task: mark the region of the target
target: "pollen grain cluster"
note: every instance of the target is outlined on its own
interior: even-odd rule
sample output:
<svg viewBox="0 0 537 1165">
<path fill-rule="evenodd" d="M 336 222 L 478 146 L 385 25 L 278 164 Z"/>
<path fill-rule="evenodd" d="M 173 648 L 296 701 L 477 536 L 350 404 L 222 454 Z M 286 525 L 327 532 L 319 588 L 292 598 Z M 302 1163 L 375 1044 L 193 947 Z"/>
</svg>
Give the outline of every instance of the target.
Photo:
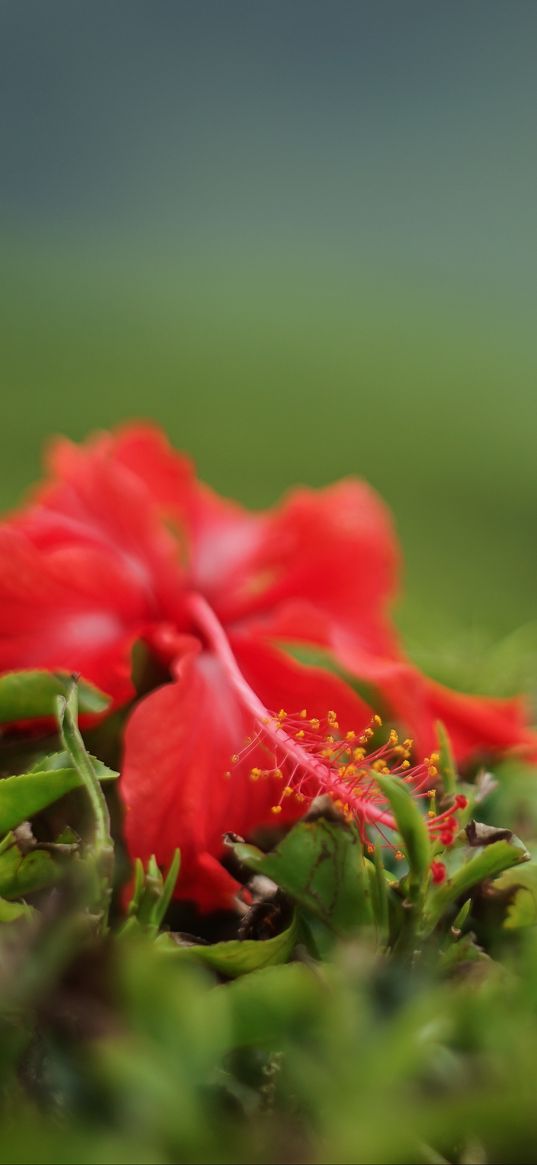
<svg viewBox="0 0 537 1165">
<path fill-rule="evenodd" d="M 387 798 L 378 781 L 379 776 L 402 780 L 416 799 L 426 799 L 429 805 L 426 820 L 431 839 L 444 846 L 451 845 L 458 830 L 456 812 L 466 806 L 466 798 L 459 796 L 447 808 L 438 813 L 436 805 L 440 755 L 435 751 L 418 763 L 412 763 L 414 743 L 410 737 L 401 738 L 396 728 L 390 728 L 384 740 L 376 743 L 383 726 L 381 716 L 375 714 L 368 725 L 360 730 L 341 730 L 337 712 L 329 709 L 323 717 L 309 715 L 307 708 L 291 713 L 282 708 L 276 713 L 269 713 L 257 724 L 255 733 L 247 739 L 241 752 L 232 757 L 233 768 L 249 764 L 255 751 L 257 764 L 249 766 L 249 780 L 273 779 L 280 784 L 280 792 L 271 808 L 272 814 L 279 816 L 288 798 L 299 804 L 310 803 L 321 794 L 328 794 L 347 822 L 357 825 L 362 840 L 370 852 L 374 849 L 371 830 L 400 857 L 404 855 L 395 846 L 391 835 L 397 828 Z M 266 756 L 266 763 L 259 763 L 260 752 Z"/>
</svg>

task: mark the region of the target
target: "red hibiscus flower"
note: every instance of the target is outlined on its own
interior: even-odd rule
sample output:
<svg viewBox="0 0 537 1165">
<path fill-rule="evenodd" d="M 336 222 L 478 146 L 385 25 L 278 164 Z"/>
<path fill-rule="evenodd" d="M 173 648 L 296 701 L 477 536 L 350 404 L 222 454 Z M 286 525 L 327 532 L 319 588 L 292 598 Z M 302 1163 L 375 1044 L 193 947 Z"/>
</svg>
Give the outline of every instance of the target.
<svg viewBox="0 0 537 1165">
<path fill-rule="evenodd" d="M 347 683 L 329 671 L 297 662 L 289 653 L 289 644 L 321 648 L 344 670 L 377 691 L 390 716 L 412 733 L 420 752 L 434 748 L 435 720 L 444 720 L 459 758 L 516 747 L 535 750 L 535 737 L 526 726 L 521 703 L 461 696 L 427 680 L 403 656 L 389 619 L 389 604 L 395 592 L 398 554 L 389 514 L 368 485 L 351 479 L 320 491 L 297 489 L 276 510 L 254 515 L 219 497 L 197 481 L 188 461 L 172 452 L 159 432 L 141 425 L 96 438 L 81 449 L 61 440 L 51 453 L 50 478 L 25 507 L 0 528 L 0 671 L 40 666 L 81 672 L 123 705 L 135 695 L 131 677 L 131 648 L 140 639 L 166 669 L 170 680 L 137 702 L 126 726 L 121 784 L 130 854 L 167 863 L 178 844 L 183 852 L 179 894 L 195 899 L 203 910 L 229 905 L 237 884 L 220 862 L 224 830 L 247 834 L 270 821 L 274 806 L 287 820 L 301 812 L 300 799 L 282 796 L 282 775 L 310 795 L 322 760 L 298 720 L 274 719 L 276 710 L 303 711 L 310 733 L 336 715 L 341 733 L 363 732 L 372 712 Z M 247 740 L 244 762 L 227 778 L 231 758 Z M 274 759 L 267 766 L 267 745 Z"/>
</svg>

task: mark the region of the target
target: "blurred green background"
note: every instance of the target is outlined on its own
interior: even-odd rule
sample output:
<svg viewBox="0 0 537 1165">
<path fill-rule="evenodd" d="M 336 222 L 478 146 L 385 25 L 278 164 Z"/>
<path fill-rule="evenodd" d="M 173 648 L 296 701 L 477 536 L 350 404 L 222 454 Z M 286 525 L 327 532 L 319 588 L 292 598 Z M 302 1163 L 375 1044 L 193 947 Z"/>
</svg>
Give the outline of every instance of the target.
<svg viewBox="0 0 537 1165">
<path fill-rule="evenodd" d="M 404 595 L 397 614 L 409 648 L 428 669 L 463 686 L 502 691 L 532 681 L 537 634 L 515 631 L 535 618 L 536 541 L 535 394 L 536 81 L 534 63 L 537 5 L 478 0 L 467 4 L 272 0 L 270 4 L 117 0 L 114 5 L 66 0 L 9 0 L 0 6 L 2 99 L 1 253 L 2 441 L 0 501 L 9 507 L 38 474 L 42 440 L 59 430 L 75 437 L 133 416 L 152 417 L 196 460 L 204 478 L 253 506 L 269 504 L 295 481 L 320 485 L 349 472 L 365 476 L 382 492 L 395 514 L 405 554 Z"/>
</svg>

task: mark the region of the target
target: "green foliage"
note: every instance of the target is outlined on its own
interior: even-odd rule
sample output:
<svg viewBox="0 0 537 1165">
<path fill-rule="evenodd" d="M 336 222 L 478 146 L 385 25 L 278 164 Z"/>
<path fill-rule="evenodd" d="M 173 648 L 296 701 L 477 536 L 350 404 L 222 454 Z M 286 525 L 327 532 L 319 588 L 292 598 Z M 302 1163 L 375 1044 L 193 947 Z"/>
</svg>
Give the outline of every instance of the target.
<svg viewBox="0 0 537 1165">
<path fill-rule="evenodd" d="M 409 896 L 414 902 L 418 902 L 422 896 L 422 891 L 426 883 L 432 857 L 431 844 L 423 815 L 405 783 L 400 778 L 377 775 L 375 780 L 385 795 L 392 810 L 402 840 L 408 863 L 407 883 Z"/>
<path fill-rule="evenodd" d="M 66 696 L 73 686 L 73 678 L 66 674 L 35 670 L 8 673 L 0 677 L 0 724 L 7 724 L 30 719 L 54 717 L 56 713 L 56 701 L 59 696 Z M 109 698 L 88 682 L 80 679 L 77 684 L 79 708 L 81 713 L 102 714 L 110 704 Z"/>
<path fill-rule="evenodd" d="M 439 721 L 436 726 L 438 739 L 440 746 L 440 754 L 439 767 L 443 783 L 444 791 L 448 795 L 452 795 L 456 792 L 457 777 L 454 759 L 448 735 L 443 724 Z"/>
<path fill-rule="evenodd" d="M 43 769 L 2 779 L 0 786 L 0 833 L 4 833 L 37 814 L 66 794 L 74 789 L 82 787 L 82 781 L 79 771 L 74 767 L 57 768 L 52 766 L 47 769 Z M 100 780 L 114 775 L 109 771 L 99 774 Z"/>
<path fill-rule="evenodd" d="M 498 893 L 506 896 L 506 916 L 502 925 L 509 930 L 518 929 L 522 927 L 537 925 L 537 862 L 530 862 L 521 869 L 510 869 L 496 879 L 495 886 Z"/>
<path fill-rule="evenodd" d="M 258 848 L 241 843 L 231 843 L 235 856 L 253 872 L 262 874 L 271 879 L 302 908 L 307 917 L 312 916 L 318 919 L 330 930 L 342 937 L 373 921 L 371 901 L 370 880 L 358 834 L 344 825 L 331 808 L 331 817 L 318 816 L 315 820 L 304 821 L 295 826 L 271 854 L 263 854 Z"/>
<path fill-rule="evenodd" d="M 297 932 L 296 920 L 294 918 L 290 925 L 272 938 L 261 940 L 242 939 L 208 944 L 190 943 L 167 934 L 161 935 L 156 944 L 159 950 L 168 954 L 176 960 L 198 960 L 212 967 L 227 978 L 235 978 L 274 964 L 286 963 L 296 946 Z"/>
<path fill-rule="evenodd" d="M 163 876 L 152 854 L 145 871 L 141 859 L 136 859 L 134 866 L 134 883 L 127 911 L 127 918 L 122 929 L 123 934 L 139 927 L 156 936 L 163 921 L 174 891 L 180 869 L 180 853 L 177 848 L 165 879 Z"/>
<path fill-rule="evenodd" d="M 511 836 L 507 839 L 490 842 L 479 848 L 477 853 L 466 860 L 447 881 L 432 894 L 427 912 L 427 921 L 432 925 L 439 921 L 450 906 L 466 898 L 476 887 L 494 878 L 502 872 L 529 860 L 530 855 L 518 838 Z"/>
<path fill-rule="evenodd" d="M 3 898 L 16 900 L 31 895 L 54 884 L 59 880 L 61 872 L 59 866 L 50 853 L 38 849 L 25 854 L 15 834 L 9 832 L 3 840 L 0 855 L 0 894 Z"/>
<path fill-rule="evenodd" d="M 110 835 L 108 803 L 116 774 L 90 754 L 77 723 L 77 693 L 72 686 L 60 694 L 57 710 L 61 749 L 38 758 L 37 767 L 0 781 L 0 1109 L 4 1118 L 1 1160 L 27 1162 L 249 1162 L 439 1162 L 531 1162 L 537 1150 L 533 1080 L 537 1025 L 537 876 L 530 849 L 508 829 L 475 822 L 471 813 L 482 810 L 483 783 L 461 786 L 444 734 L 439 767 L 446 797 L 463 790 L 469 801 L 452 846 L 430 841 L 422 811 L 401 780 L 377 777 L 398 826 L 394 841 L 405 853 L 404 863 L 385 858 L 324 797 L 267 852 L 228 835 L 228 852 L 246 885 L 242 912 L 222 919 L 197 917 L 173 897 L 181 865 L 178 851 L 166 872 L 154 860 L 135 863 L 128 903 L 118 881 L 120 866 Z M 445 881 L 435 884 L 433 862 L 443 863 Z"/>
</svg>

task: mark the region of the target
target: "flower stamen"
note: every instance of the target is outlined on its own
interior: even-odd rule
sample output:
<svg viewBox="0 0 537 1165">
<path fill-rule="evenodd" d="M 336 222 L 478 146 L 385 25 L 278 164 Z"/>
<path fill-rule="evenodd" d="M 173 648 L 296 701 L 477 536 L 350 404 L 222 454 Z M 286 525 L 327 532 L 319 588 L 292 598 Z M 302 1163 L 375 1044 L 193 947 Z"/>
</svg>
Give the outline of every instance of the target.
<svg viewBox="0 0 537 1165">
<path fill-rule="evenodd" d="M 397 777 L 404 782 L 418 800 L 431 797 L 431 781 L 437 776 L 438 752 L 415 765 L 411 764 L 413 741 L 408 738 L 401 743 L 396 729 L 391 729 L 385 742 L 369 751 L 375 732 L 382 724 L 380 716 L 374 714 L 369 725 L 361 730 L 341 731 L 337 711 L 329 709 L 324 717 L 308 717 L 307 708 L 292 713 L 282 708 L 275 714 L 267 709 L 248 683 L 240 670 L 224 630 L 210 606 L 202 596 L 195 594 L 190 599 L 191 611 L 210 643 L 245 710 L 251 715 L 255 728 L 247 738 L 243 749 L 231 758 L 235 772 L 253 751 L 262 748 L 267 754 L 269 763 L 262 769 L 258 764 L 248 770 L 250 779 L 275 778 L 284 781 L 278 801 L 272 807 L 272 814 L 279 815 L 285 800 L 293 796 L 298 803 L 311 802 L 321 794 L 327 794 L 340 809 L 346 819 L 356 825 L 365 844 L 369 843 L 368 829 L 374 828 L 392 850 L 394 844 L 386 837 L 385 830 L 396 832 L 397 826 L 388 802 L 377 781 L 378 775 Z M 442 813 L 437 813 L 433 794 L 426 820 L 431 839 L 447 846 L 453 844 L 458 828 L 456 812 L 466 806 L 466 798 L 459 794 Z"/>
</svg>

